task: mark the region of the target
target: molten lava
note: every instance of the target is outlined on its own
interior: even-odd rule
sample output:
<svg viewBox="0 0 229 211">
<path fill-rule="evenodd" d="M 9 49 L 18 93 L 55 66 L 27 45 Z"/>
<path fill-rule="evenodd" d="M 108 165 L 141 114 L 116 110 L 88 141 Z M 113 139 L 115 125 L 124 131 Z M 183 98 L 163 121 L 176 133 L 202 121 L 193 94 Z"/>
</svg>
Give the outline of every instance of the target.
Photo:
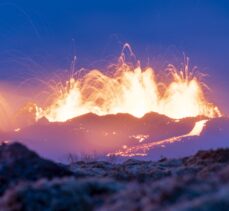
<svg viewBox="0 0 229 211">
<path fill-rule="evenodd" d="M 126 63 L 123 54 L 122 54 L 114 72 L 111 76 L 103 73 L 98 70 L 93 70 L 79 79 L 72 77 L 63 85 L 59 89 L 54 95 L 52 102 L 43 109 L 39 109 L 37 113 L 37 119 L 44 117 L 51 122 L 62 122 L 87 113 L 93 113 L 98 115 L 102 115 L 122 113 L 127 113 L 139 118 L 144 116 L 147 112 L 156 112 L 175 119 L 179 119 L 187 117 L 194 117 L 200 115 L 211 118 L 222 116 L 217 106 L 208 102 L 204 94 L 202 82 L 196 76 L 188 71 L 188 64 L 185 65 L 184 68 L 178 71 L 174 66 L 169 65 L 169 72 L 171 77 L 170 82 L 166 83 L 157 79 L 155 72 L 151 67 L 143 68 L 139 65 L 135 67 Z"/>
<path fill-rule="evenodd" d="M 205 91 L 206 86 L 198 75 L 188 69 L 188 61 L 181 69 L 177 69 L 172 65 L 168 66 L 166 74 L 158 76 L 152 67 L 142 67 L 138 61 L 135 66 L 132 62 L 127 62 L 123 51 L 117 65 L 111 66 L 112 72 L 98 70 L 94 69 L 85 74 L 80 77 L 75 73 L 67 80 L 63 83 L 59 83 L 55 84 L 54 91 L 49 93 L 42 106 L 33 102 L 34 98 L 13 99 L 21 95 L 12 94 L 13 97 L 8 97 L 8 92 L 4 93 L 4 98 L 0 96 L 0 131 L 2 136 L 1 140 L 21 140 L 38 148 L 42 148 L 50 150 L 54 154 L 58 154 L 64 149 L 69 153 L 72 149 L 78 151 L 88 151 L 93 150 L 101 152 L 108 155 L 131 157 L 132 156 L 146 156 L 148 152 L 156 147 L 165 147 L 170 144 L 184 140 L 191 136 L 199 136 L 208 120 L 222 115 L 218 107 L 207 99 Z M 71 121 L 66 121 L 85 114 L 89 114 Z M 123 47 L 128 49 L 132 52 L 128 44 Z M 198 117 L 196 118 L 181 119 L 187 117 Z M 49 123 L 51 122 L 66 122 L 64 123 Z M 34 101 L 40 101 L 40 97 Z M 47 83 L 51 88 L 52 84 Z M 62 140 L 67 140 L 64 144 Z M 7 100 L 3 99 L 7 96 Z M 3 93 L 0 89 L 0 94 Z"/>
<path fill-rule="evenodd" d="M 200 136 L 201 133 L 204 127 L 205 127 L 208 120 L 202 120 L 197 122 L 196 122 L 192 130 L 186 135 L 187 137 L 190 136 Z"/>
<path fill-rule="evenodd" d="M 130 146 L 124 145 L 122 149 L 121 149 L 116 152 L 107 154 L 108 158 L 110 156 L 132 157 L 137 156 L 147 156 L 147 152 L 156 147 L 165 147 L 166 144 L 171 144 L 177 142 L 182 141 L 183 138 L 195 136 L 200 136 L 208 120 L 204 119 L 196 122 L 193 128 L 189 133 L 182 135 L 169 138 L 163 140 L 155 141 L 148 143 L 143 144 L 129 147 Z"/>
</svg>

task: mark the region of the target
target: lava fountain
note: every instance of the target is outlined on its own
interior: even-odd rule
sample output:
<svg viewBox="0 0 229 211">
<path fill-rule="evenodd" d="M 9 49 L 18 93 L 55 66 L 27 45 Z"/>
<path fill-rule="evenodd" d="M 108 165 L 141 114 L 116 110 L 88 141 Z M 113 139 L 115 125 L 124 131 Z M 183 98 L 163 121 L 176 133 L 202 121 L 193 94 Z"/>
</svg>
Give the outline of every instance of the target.
<svg viewBox="0 0 229 211">
<path fill-rule="evenodd" d="M 133 156 L 146 155 L 150 149 L 179 141 L 192 136 L 199 136 L 208 120 L 222 116 L 221 112 L 218 107 L 207 99 L 206 94 L 206 86 L 202 81 L 201 74 L 194 70 L 190 71 L 188 61 L 179 69 L 172 65 L 168 65 L 164 75 L 158 75 L 156 71 L 150 66 L 142 67 L 139 61 L 135 62 L 128 62 L 124 52 L 127 48 L 133 56 L 130 46 L 127 43 L 124 47 L 117 64 L 110 66 L 111 72 L 94 69 L 80 76 L 77 72 L 74 72 L 69 79 L 63 82 L 57 82 L 52 92 L 49 92 L 44 104 L 42 106 L 36 103 L 28 102 L 25 106 L 18 110 L 14 116 L 13 133 L 7 136 L 7 140 L 20 140 L 41 153 L 48 158 L 52 154 L 57 156 L 61 153 L 78 152 L 85 152 L 89 153 L 94 150 L 106 155 Z"/>
<path fill-rule="evenodd" d="M 87 113 L 93 113 L 100 116 L 110 114 L 127 113 L 139 118 L 143 117 L 146 113 L 155 112 L 162 114 L 174 119 L 179 119 L 187 117 L 204 116 L 210 118 L 222 116 L 217 106 L 207 100 L 204 93 L 203 84 L 196 74 L 188 70 L 188 62 L 184 65 L 183 69 L 178 70 L 172 65 L 167 66 L 170 77 L 170 81 L 166 83 L 157 79 L 154 69 L 151 67 L 142 68 L 139 61 L 135 67 L 125 62 L 125 56 L 123 51 L 116 66 L 113 74 L 109 75 L 104 73 L 99 70 L 92 70 L 81 78 L 72 77 L 58 88 L 57 92 L 52 94 L 53 98 L 50 104 L 37 112 L 37 119 L 44 117 L 51 122 L 62 122 Z M 128 48 L 132 51 L 127 43 L 123 48 Z"/>
</svg>

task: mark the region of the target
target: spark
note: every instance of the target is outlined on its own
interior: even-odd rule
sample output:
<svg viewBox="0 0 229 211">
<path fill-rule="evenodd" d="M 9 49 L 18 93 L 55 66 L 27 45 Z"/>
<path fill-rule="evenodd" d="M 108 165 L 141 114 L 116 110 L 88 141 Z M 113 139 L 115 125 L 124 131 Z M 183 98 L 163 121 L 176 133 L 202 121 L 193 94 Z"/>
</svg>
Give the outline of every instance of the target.
<svg viewBox="0 0 229 211">
<path fill-rule="evenodd" d="M 78 116 L 88 113 L 93 113 L 100 116 L 111 114 L 123 113 L 127 113 L 139 118 L 143 117 L 147 113 L 152 112 L 156 112 L 178 120 L 187 117 L 195 117 L 201 115 L 209 118 L 218 117 L 222 115 L 218 107 L 206 99 L 204 91 L 204 83 L 196 76 L 195 72 L 189 71 L 187 62 L 184 67 L 179 70 L 172 65 L 168 66 L 170 78 L 170 82 L 159 81 L 153 68 L 151 67 L 142 68 L 139 61 L 136 66 L 125 62 L 125 55 L 123 50 L 120 57 L 117 65 L 114 65 L 114 73 L 110 75 L 106 74 L 99 70 L 93 69 L 83 76 L 78 78 L 73 73 L 70 79 L 53 89 L 54 93 L 49 94 L 54 97 L 47 106 L 37 109 L 36 120 L 43 117 L 47 118 L 50 122 L 63 122 Z M 124 49 L 131 48 L 126 43 Z M 163 84 L 164 90 L 160 89 L 160 84 Z M 133 57 L 133 53 L 130 49 L 131 56 Z"/>
</svg>

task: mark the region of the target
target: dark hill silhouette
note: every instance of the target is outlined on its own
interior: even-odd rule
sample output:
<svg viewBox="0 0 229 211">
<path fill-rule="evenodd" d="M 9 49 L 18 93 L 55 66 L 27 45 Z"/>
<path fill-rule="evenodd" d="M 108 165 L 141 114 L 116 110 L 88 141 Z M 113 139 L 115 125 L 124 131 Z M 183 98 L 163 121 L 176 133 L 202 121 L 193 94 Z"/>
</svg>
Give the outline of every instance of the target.
<svg viewBox="0 0 229 211">
<path fill-rule="evenodd" d="M 136 144 L 140 141 L 134 136 L 141 135 L 145 135 L 148 137 L 143 141 L 152 141 L 156 140 L 184 134 L 191 130 L 196 120 L 195 118 L 188 118 L 177 121 L 156 113 L 149 113 L 140 119 L 127 114 L 121 114 L 100 116 L 90 113 L 72 119 L 66 122 L 48 122 L 45 118 L 32 125 L 22 129 L 19 131 L 9 135 L 9 140 L 19 140 L 38 152 L 42 155 L 49 158 L 57 159 L 64 155 L 64 154 L 73 153 L 73 154 L 82 152 L 87 153 L 91 153 L 95 151 L 100 154 L 116 150 L 124 145 L 129 145 Z"/>
</svg>

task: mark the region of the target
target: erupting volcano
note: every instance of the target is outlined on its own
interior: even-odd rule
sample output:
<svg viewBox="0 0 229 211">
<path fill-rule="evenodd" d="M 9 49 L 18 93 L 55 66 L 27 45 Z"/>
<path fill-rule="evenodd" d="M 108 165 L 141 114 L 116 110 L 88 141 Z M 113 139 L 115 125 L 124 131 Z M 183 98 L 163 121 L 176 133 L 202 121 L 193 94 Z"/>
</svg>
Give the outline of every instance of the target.
<svg viewBox="0 0 229 211">
<path fill-rule="evenodd" d="M 53 99 L 50 105 L 42 109 L 38 109 L 37 115 L 37 119 L 44 117 L 51 122 L 62 122 L 87 113 L 93 113 L 100 116 L 111 114 L 126 113 L 139 118 L 150 112 L 154 112 L 165 115 L 171 118 L 178 119 L 187 117 L 204 116 L 210 118 L 222 116 L 217 106 L 207 101 L 203 89 L 204 85 L 195 73 L 189 71 L 188 62 L 184 65 L 183 69 L 178 70 L 172 65 L 168 66 L 167 71 L 170 77 L 170 81 L 166 83 L 157 79 L 157 75 L 152 67 L 141 68 L 139 61 L 136 67 L 125 62 L 125 56 L 124 51 L 127 47 L 133 55 L 130 46 L 125 44 L 118 63 L 115 67 L 114 73 L 110 75 L 105 74 L 98 70 L 92 70 L 81 78 L 77 78 L 71 77 L 65 84 L 58 87 L 56 93 L 53 93 Z"/>
<path fill-rule="evenodd" d="M 229 1 L 168 1 L 148 1 L 118 0 L 82 1 L 78 0 L 58 1 L 5 0 L 0 3 L 0 166 L 0 211 L 34 211 L 38 210 L 53 211 L 94 211 L 147 210 L 154 211 L 229 210 L 229 100 L 227 91 L 229 87 L 228 55 L 229 51 Z"/>
<path fill-rule="evenodd" d="M 129 45 L 125 44 L 121 54 L 116 65 L 111 65 L 109 71 L 102 71 L 94 69 L 82 75 L 75 73 L 66 81 L 55 83 L 55 87 L 46 97 L 45 104 L 35 103 L 32 100 L 17 111 L 14 116 L 13 131 L 2 134 L 2 139 L 9 141 L 19 139 L 42 154 L 47 157 L 57 159 L 61 154 L 74 153 L 91 153 L 96 150 L 99 154 L 110 156 L 132 157 L 133 156 L 147 156 L 153 149 L 160 148 L 161 150 L 168 145 L 173 145 L 186 139 L 199 136 L 210 121 L 222 117 L 222 114 L 218 106 L 208 100 L 206 96 L 208 87 L 202 80 L 201 74 L 194 69 L 189 71 L 189 65 L 188 58 L 179 70 L 170 64 L 166 69 L 163 75 L 157 73 L 153 68 L 148 66 L 144 68 L 141 66 L 140 61 L 132 62 L 128 62 L 126 52 L 130 53 L 130 57 L 135 57 Z"/>
</svg>

